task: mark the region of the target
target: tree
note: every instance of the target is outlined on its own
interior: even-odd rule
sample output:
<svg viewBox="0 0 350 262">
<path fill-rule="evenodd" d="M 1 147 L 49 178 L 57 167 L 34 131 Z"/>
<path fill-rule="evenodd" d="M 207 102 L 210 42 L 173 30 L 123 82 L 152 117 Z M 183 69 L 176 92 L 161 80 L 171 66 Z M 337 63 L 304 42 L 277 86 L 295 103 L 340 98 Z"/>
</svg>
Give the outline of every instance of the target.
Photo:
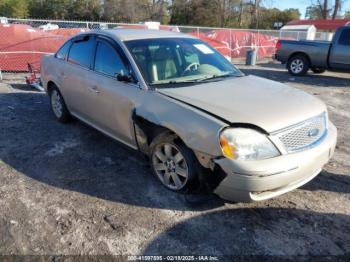
<svg viewBox="0 0 350 262">
<path fill-rule="evenodd" d="M 69 15 L 70 19 L 83 20 L 99 20 L 101 17 L 101 8 L 100 1 L 98 0 L 76 0 L 70 3 L 69 11 Z"/>
<path fill-rule="evenodd" d="M 171 9 L 171 17 L 170 22 L 171 24 L 186 25 L 190 25 L 213 26 L 217 26 L 217 20 L 216 16 L 217 10 L 216 11 L 217 6 L 215 1 L 205 0 L 190 1 L 182 0 L 174 0 Z"/>
<path fill-rule="evenodd" d="M 70 7 L 72 3 L 73 0 L 30 0 L 29 3 L 29 11 L 30 17 L 41 18 L 62 19 L 69 19 L 70 17 Z"/>
<path fill-rule="evenodd" d="M 347 0 L 336 0 L 332 1 L 326 0 L 317 0 L 316 2 L 312 2 L 312 3 L 307 9 L 305 17 L 311 19 L 327 19 L 331 18 L 332 19 L 336 19 L 339 15 L 340 10 L 341 12 L 342 3 Z"/>
<path fill-rule="evenodd" d="M 320 10 L 317 6 L 311 5 L 306 8 L 305 19 L 312 19 L 310 20 L 320 19 L 322 18 L 322 14 Z"/>
<path fill-rule="evenodd" d="M 300 15 L 301 15 L 298 9 L 287 9 L 282 11 L 278 9 L 275 8 L 271 9 L 261 8 L 260 13 L 260 28 L 269 29 L 274 29 L 274 26 L 275 22 L 280 22 L 284 25 L 293 20 L 297 20 L 300 19 Z"/>
<path fill-rule="evenodd" d="M 333 20 L 336 19 L 338 12 L 340 8 L 340 0 L 335 0 L 335 5 L 333 11 L 332 18 Z"/>
<path fill-rule="evenodd" d="M 104 0 L 104 12 L 103 17 L 104 19 L 116 22 L 125 22 L 134 23 L 141 22 L 149 20 L 156 21 L 163 23 L 169 23 L 168 1 L 162 0 Z"/>
<path fill-rule="evenodd" d="M 346 19 L 350 19 L 350 11 L 346 11 L 344 15 L 345 20 Z"/>
<path fill-rule="evenodd" d="M 321 0 L 318 0 L 318 6 L 321 12 L 322 16 L 323 19 L 327 19 L 329 14 L 328 4 L 328 0 L 323 0 L 323 4 Z"/>
<path fill-rule="evenodd" d="M 0 16 L 10 17 L 19 18 L 24 18 L 28 16 L 28 5 L 27 0 L 1 0 L 0 3 Z"/>
<path fill-rule="evenodd" d="M 253 10 L 254 16 L 253 24 L 252 24 L 254 28 L 258 28 L 259 24 L 259 16 L 260 2 L 262 1 L 258 0 L 254 0 Z"/>
<path fill-rule="evenodd" d="M 171 17 L 170 20 L 170 24 L 179 24 L 177 25 L 189 24 L 190 17 L 189 15 L 191 7 L 191 3 L 190 3 L 186 0 L 174 0 L 170 8 Z"/>
</svg>

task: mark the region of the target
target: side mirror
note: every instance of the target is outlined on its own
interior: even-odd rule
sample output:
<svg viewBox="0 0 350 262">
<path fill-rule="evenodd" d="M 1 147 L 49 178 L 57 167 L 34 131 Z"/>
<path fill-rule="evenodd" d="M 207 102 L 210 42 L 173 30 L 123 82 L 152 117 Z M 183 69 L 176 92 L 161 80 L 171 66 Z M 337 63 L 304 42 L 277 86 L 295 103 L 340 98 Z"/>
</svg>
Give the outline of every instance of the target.
<svg viewBox="0 0 350 262">
<path fill-rule="evenodd" d="M 117 73 L 116 76 L 117 80 L 123 82 L 127 82 L 129 83 L 134 81 L 134 79 L 131 74 L 127 75 L 121 74 L 122 73 Z"/>
</svg>

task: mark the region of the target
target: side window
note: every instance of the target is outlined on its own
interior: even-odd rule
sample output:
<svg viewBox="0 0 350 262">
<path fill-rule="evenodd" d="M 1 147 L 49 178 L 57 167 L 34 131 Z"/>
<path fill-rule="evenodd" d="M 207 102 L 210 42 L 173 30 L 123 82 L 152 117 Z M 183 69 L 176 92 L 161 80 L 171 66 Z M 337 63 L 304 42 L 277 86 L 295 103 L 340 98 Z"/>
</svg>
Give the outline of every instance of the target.
<svg viewBox="0 0 350 262">
<path fill-rule="evenodd" d="M 73 64 L 75 64 L 88 68 L 90 68 L 93 52 L 95 40 L 91 37 L 87 37 L 89 38 L 80 41 L 74 42 L 71 47 L 69 53 L 68 61 Z"/>
<path fill-rule="evenodd" d="M 65 60 L 67 57 L 70 45 L 71 45 L 71 41 L 69 41 L 65 43 L 57 52 L 55 56 L 57 58 L 63 60 Z"/>
<path fill-rule="evenodd" d="M 94 68 L 96 72 L 99 72 L 109 76 L 116 77 L 117 75 L 118 74 L 125 75 L 127 74 L 127 70 L 121 59 L 117 53 L 117 52 L 112 46 L 105 42 L 98 42 L 95 59 L 95 68 Z"/>
<path fill-rule="evenodd" d="M 339 44 L 344 45 L 350 45 L 350 29 L 344 29 L 340 36 L 339 40 Z"/>
</svg>

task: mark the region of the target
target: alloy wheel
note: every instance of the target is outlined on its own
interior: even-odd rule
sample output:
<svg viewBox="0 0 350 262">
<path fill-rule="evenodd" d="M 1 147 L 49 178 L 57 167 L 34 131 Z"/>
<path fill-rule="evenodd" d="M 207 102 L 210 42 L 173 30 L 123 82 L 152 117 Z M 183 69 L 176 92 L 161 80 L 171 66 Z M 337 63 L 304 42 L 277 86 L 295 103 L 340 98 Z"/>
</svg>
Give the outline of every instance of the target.
<svg viewBox="0 0 350 262">
<path fill-rule="evenodd" d="M 188 180 L 189 174 L 188 166 L 184 157 L 180 151 L 175 145 L 168 143 L 164 143 L 159 145 L 154 149 L 152 157 L 152 162 L 155 172 L 160 180 L 164 185 L 170 189 L 175 190 L 179 190 L 183 188 L 186 184 Z"/>
<path fill-rule="evenodd" d="M 62 100 L 60 95 L 57 90 L 53 90 L 51 94 L 51 103 L 53 111 L 56 117 L 59 118 L 61 117 L 63 113 L 63 109 Z"/>
<path fill-rule="evenodd" d="M 290 66 L 291 70 L 293 73 L 298 74 L 302 72 L 304 68 L 304 62 L 300 59 L 296 59 L 292 61 Z"/>
</svg>

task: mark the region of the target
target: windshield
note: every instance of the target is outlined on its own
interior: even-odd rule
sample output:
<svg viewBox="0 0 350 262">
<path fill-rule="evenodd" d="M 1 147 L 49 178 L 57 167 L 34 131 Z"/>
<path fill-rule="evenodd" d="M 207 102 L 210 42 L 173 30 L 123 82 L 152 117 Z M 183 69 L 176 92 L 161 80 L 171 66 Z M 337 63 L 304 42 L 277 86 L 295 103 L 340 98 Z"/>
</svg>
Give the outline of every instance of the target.
<svg viewBox="0 0 350 262">
<path fill-rule="evenodd" d="M 241 72 L 219 53 L 214 49 L 199 39 L 187 38 L 161 38 L 159 39 L 154 39 L 134 40 L 125 42 L 125 43 L 135 60 L 146 81 L 150 85 L 163 85 L 181 83 L 189 83 L 205 81 L 211 79 L 220 79 L 229 76 L 242 76 Z"/>
</svg>

